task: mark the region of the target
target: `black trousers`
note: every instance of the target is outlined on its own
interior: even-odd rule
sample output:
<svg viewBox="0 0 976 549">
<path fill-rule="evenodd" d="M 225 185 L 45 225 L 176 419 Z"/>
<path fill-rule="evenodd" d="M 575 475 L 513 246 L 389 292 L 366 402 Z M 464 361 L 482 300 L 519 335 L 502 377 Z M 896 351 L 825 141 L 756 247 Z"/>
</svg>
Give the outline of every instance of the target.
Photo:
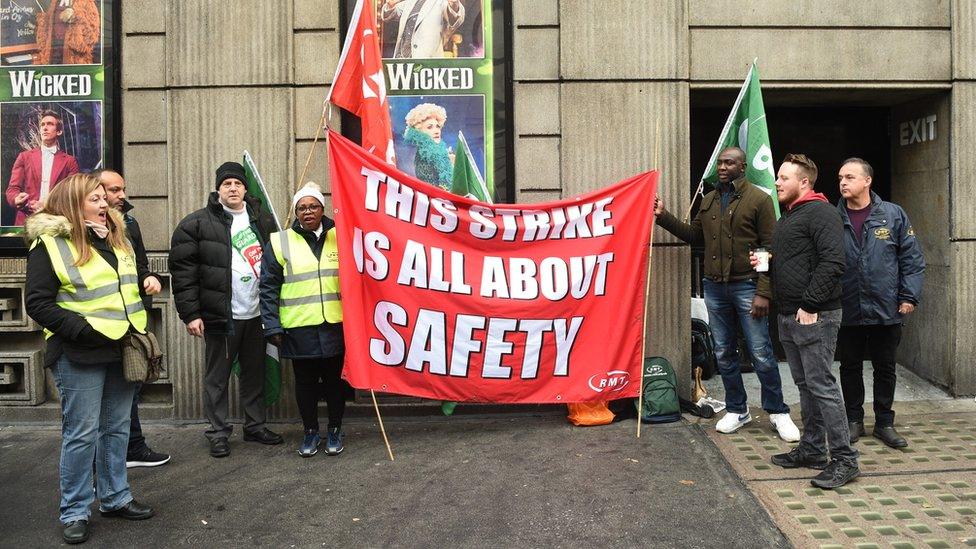
<svg viewBox="0 0 976 549">
<path fill-rule="evenodd" d="M 245 418 L 244 431 L 250 433 L 265 429 L 266 409 L 263 398 L 265 385 L 265 345 L 260 317 L 246 320 L 233 320 L 234 333 L 229 335 L 204 334 L 207 364 L 204 380 L 204 410 L 211 426 L 205 433 L 208 439 L 228 438 L 232 432 L 232 427 L 228 422 L 229 405 L 228 386 L 234 359 L 240 363 L 240 405 L 243 409 Z"/>
<path fill-rule="evenodd" d="M 143 384 L 139 384 L 134 396 L 131 409 L 130 420 L 130 432 L 128 442 L 128 456 L 138 457 L 144 450 L 147 446 L 142 430 L 138 413 L 139 395 Z"/>
<path fill-rule="evenodd" d="M 894 414 L 892 407 L 896 382 L 896 351 L 901 339 L 902 324 L 884 326 L 844 326 L 839 330 L 837 352 L 840 363 L 840 379 L 847 412 L 848 421 L 863 422 L 864 416 L 863 406 L 865 398 L 865 391 L 863 379 L 863 360 L 866 350 L 871 361 L 873 370 L 873 406 L 875 414 L 875 425 L 881 427 L 894 425 Z"/>
<path fill-rule="evenodd" d="M 319 430 L 318 402 L 323 392 L 327 403 L 328 428 L 340 428 L 345 408 L 345 383 L 341 379 L 343 356 L 336 357 L 292 360 L 294 372 L 296 400 L 305 430 Z"/>
</svg>

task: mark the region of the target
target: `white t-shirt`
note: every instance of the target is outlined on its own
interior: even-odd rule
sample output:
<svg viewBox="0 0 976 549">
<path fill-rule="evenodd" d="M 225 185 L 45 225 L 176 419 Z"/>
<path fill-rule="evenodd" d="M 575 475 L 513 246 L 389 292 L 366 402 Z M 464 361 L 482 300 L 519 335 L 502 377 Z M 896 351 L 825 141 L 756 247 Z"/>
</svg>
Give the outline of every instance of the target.
<svg viewBox="0 0 976 549">
<path fill-rule="evenodd" d="M 222 204 L 225 211 L 232 216 L 231 235 L 232 275 L 232 315 L 234 320 L 247 320 L 259 316 L 259 281 L 262 253 L 261 243 L 258 237 L 251 228 L 246 208 L 236 211 L 228 208 Z"/>
</svg>

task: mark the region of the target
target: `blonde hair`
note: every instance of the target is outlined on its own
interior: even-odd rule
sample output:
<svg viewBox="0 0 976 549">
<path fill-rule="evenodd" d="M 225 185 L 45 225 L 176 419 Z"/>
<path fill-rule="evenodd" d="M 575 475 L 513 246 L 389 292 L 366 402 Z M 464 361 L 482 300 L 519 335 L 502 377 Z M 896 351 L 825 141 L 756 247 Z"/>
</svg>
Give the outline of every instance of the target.
<svg viewBox="0 0 976 549">
<path fill-rule="evenodd" d="M 85 265 L 92 257 L 92 249 L 84 216 L 84 207 L 87 197 L 101 186 L 104 192 L 103 183 L 94 175 L 78 173 L 60 180 L 52 189 L 44 205 L 40 211 L 52 215 L 62 216 L 67 219 L 70 225 L 70 239 L 80 254 L 75 266 Z M 109 233 L 106 239 L 111 247 L 121 249 L 131 255 L 133 250 L 125 232 L 125 224 L 121 214 L 113 208 L 108 208 L 106 223 Z"/>
<path fill-rule="evenodd" d="M 424 103 L 416 106 L 406 114 L 405 121 L 408 126 L 415 127 L 430 118 L 436 118 L 442 126 L 446 123 L 447 115 L 446 110 L 441 106 L 431 103 Z"/>
</svg>

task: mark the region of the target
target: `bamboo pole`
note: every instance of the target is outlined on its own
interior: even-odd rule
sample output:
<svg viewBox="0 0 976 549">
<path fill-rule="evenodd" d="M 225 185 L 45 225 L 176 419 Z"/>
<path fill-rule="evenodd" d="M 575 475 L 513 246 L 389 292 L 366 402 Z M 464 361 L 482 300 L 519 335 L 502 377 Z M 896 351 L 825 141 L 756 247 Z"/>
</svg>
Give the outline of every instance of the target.
<svg viewBox="0 0 976 549">
<path fill-rule="evenodd" d="M 688 223 L 695 203 L 699 196 L 703 195 L 704 183 L 703 179 L 699 184 L 699 185 L 695 193 L 691 199 L 688 207 L 682 221 Z"/>
<path fill-rule="evenodd" d="M 651 261 L 654 249 L 653 238 L 654 228 L 656 224 L 654 217 L 654 201 L 652 200 L 652 210 L 650 213 L 652 220 L 649 241 L 649 247 L 646 274 L 645 287 L 645 298 L 642 327 L 642 351 L 640 356 L 641 364 L 639 379 L 639 389 L 637 421 L 637 438 L 641 437 L 643 394 L 643 390 L 644 356 L 646 352 L 647 342 L 646 327 L 649 308 L 649 302 L 651 271 Z M 659 157 L 660 143 L 660 119 L 657 119 L 655 126 L 654 157 L 653 164 L 657 170 Z M 660 183 L 660 176 L 657 182 Z"/>
<path fill-rule="evenodd" d="M 305 180 L 316 145 L 321 135 L 322 129 L 327 121 L 328 102 L 323 108 L 317 130 L 303 169 L 301 173 L 296 191 L 304 185 Z"/>
<path fill-rule="evenodd" d="M 295 189 L 295 194 L 302 188 L 312 159 L 314 154 L 317 143 L 320 138 L 323 127 L 327 126 L 330 118 L 331 110 L 331 104 L 327 101 L 324 105 L 316 133 L 313 140 L 297 185 Z M 292 218 L 294 211 L 290 211 L 286 219 L 285 228 L 290 227 Z M 328 143 L 328 136 L 326 133 L 325 141 Z"/>
<path fill-rule="evenodd" d="M 372 400 L 379 424 L 382 436 L 384 440 L 389 457 L 391 461 L 395 461 L 390 444 L 388 439 L 375 395 L 375 393 L 371 388 L 370 391 Z"/>
</svg>

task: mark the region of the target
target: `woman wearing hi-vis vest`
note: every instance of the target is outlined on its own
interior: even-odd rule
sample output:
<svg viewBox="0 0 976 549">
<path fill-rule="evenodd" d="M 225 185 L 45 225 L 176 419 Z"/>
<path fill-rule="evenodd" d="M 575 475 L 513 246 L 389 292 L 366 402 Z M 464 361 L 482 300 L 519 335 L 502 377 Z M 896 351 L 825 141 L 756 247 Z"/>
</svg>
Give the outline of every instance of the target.
<svg viewBox="0 0 976 549">
<path fill-rule="evenodd" d="M 293 209 L 296 219 L 289 229 L 271 235 L 264 251 L 260 285 L 261 316 L 266 339 L 279 346 L 280 357 L 292 359 L 294 371 L 296 400 L 303 423 L 305 435 L 298 451 L 301 456 L 310 457 L 316 453 L 321 442 L 317 410 L 320 394 L 324 391 L 328 412 L 328 429 L 326 437 L 326 454 L 337 455 L 343 450 L 341 423 L 344 411 L 346 384 L 341 378 L 344 348 L 342 328 L 342 311 L 339 299 L 338 254 L 335 225 L 332 219 L 324 215 L 325 199 L 318 185 L 308 182 L 293 198 Z"/>
<path fill-rule="evenodd" d="M 147 273 L 139 273 L 121 214 L 108 206 L 105 189 L 96 177 L 77 173 L 59 182 L 51 191 L 42 210 L 27 219 L 25 227 L 30 249 L 28 256 L 26 308 L 29 315 L 46 329 L 45 364 L 50 368 L 60 396 L 62 412 L 62 439 L 60 463 L 60 519 L 64 526 L 63 536 L 66 543 L 82 543 L 89 538 L 90 506 L 97 495 L 101 515 L 132 520 L 149 519 L 154 513 L 150 507 L 133 500 L 125 471 L 131 406 L 136 384 L 127 382 L 123 377 L 120 339 L 132 330 L 144 333 L 148 321 L 139 290 Z M 97 479 L 93 492 L 93 462 Z"/>
</svg>

